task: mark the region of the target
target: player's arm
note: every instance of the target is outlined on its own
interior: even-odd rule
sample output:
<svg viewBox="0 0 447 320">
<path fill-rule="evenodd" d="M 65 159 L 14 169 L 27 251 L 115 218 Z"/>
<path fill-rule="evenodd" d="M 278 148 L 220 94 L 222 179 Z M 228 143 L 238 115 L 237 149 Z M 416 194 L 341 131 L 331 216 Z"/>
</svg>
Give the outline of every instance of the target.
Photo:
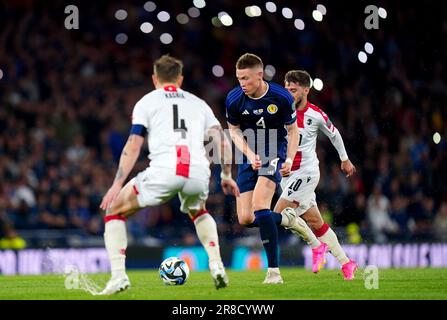
<svg viewBox="0 0 447 320">
<path fill-rule="evenodd" d="M 232 178 L 231 166 L 232 162 L 232 148 L 231 143 L 226 136 L 221 126 L 219 125 L 215 125 L 208 130 L 208 136 L 211 137 L 215 148 L 214 150 L 217 150 L 218 155 L 222 169 L 221 174 L 221 182 L 223 190 L 225 194 L 234 194 L 237 198 L 241 195 L 238 187 L 236 183 Z"/>
<path fill-rule="evenodd" d="M 285 162 L 280 170 L 280 172 L 282 176 L 286 176 L 290 175 L 291 169 L 292 168 L 293 160 L 294 159 L 298 149 L 299 137 L 299 130 L 296 122 L 295 120 L 292 124 L 288 125 L 286 125 L 286 127 L 288 134 L 288 139 L 287 158 Z"/>
<path fill-rule="evenodd" d="M 113 184 L 104 197 L 101 203 L 100 208 L 104 210 L 108 209 L 118 195 L 123 185 L 133 168 L 139 156 L 144 140 L 145 129 L 144 126 L 137 126 L 133 125 L 131 133 L 122 151 L 118 167 Z"/>
<path fill-rule="evenodd" d="M 341 162 L 341 169 L 346 175 L 346 177 L 350 177 L 356 172 L 356 168 L 349 159 L 344 143 L 343 139 L 339 131 L 331 122 L 327 117 L 327 120 L 323 118 L 321 122 L 319 127 L 322 132 L 329 138 L 332 144 L 337 151 L 339 155 Z"/>
<path fill-rule="evenodd" d="M 244 137 L 239 125 L 234 125 L 228 122 L 228 125 L 230 133 L 231 138 L 236 147 L 245 155 L 252 165 L 252 166 L 254 170 L 258 170 L 261 168 L 262 164 L 260 158 L 260 156 L 255 154 L 250 148 Z"/>
</svg>

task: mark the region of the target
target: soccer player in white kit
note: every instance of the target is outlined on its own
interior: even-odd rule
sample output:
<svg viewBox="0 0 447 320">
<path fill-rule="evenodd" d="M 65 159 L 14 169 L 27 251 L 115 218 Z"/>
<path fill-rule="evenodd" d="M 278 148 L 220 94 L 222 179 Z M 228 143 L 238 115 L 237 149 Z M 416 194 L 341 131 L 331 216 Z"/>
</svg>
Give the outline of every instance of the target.
<svg viewBox="0 0 447 320">
<path fill-rule="evenodd" d="M 224 134 L 221 126 L 209 106 L 205 102 L 194 95 L 181 89 L 183 80 L 182 71 L 183 65 L 181 61 L 166 55 L 154 62 L 153 82 L 156 89 L 145 96 L 135 105 L 132 116 L 132 129 L 128 140 L 122 152 L 115 180 L 102 201 L 100 208 L 106 211 L 104 240 L 111 265 L 111 279 L 100 294 L 107 295 L 122 291 L 130 287 L 130 282 L 125 270 L 125 253 L 127 245 L 126 227 L 125 222 L 126 218 L 145 207 L 160 205 L 178 194 L 181 204 L 181 211 L 188 214 L 194 223 L 198 237 L 208 254 L 210 272 L 217 289 L 227 286 L 228 280 L 220 254 L 217 229 L 215 221 L 205 208 L 205 202 L 209 192 L 210 164 L 205 152 L 204 141 L 211 138 L 216 147 L 222 167 L 222 185 L 224 192 L 239 196 L 239 190 L 235 182 L 231 177 L 231 144 Z M 138 157 L 146 135 L 148 135 L 150 166 L 124 185 L 125 181 L 133 168 Z"/>
<path fill-rule="evenodd" d="M 318 273 L 325 263 L 325 254 L 328 248 L 342 266 L 342 272 L 345 280 L 353 280 L 355 271 L 358 267 L 356 263 L 348 258 L 339 243 L 336 234 L 323 220 L 317 206 L 315 190 L 320 179 L 319 162 L 316 152 L 316 147 L 318 132 L 322 131 L 329 139 L 338 152 L 341 162 L 341 170 L 349 177 L 355 173 L 356 169 L 349 159 L 340 133 L 321 109 L 308 101 L 307 97 L 311 86 L 311 77 L 307 72 L 298 70 L 288 71 L 285 77 L 285 87 L 294 97 L 296 105 L 298 127 L 300 135 L 298 151 L 293 163 L 291 176 L 282 178 L 281 185 L 283 192 L 275 208 L 274 212 L 281 212 L 288 207 L 291 214 L 295 214 L 301 225 L 305 225 L 304 232 L 299 233 L 294 230 L 292 232 L 302 237 L 312 248 L 313 257 L 312 268 L 314 273 Z M 303 220 L 310 226 L 311 230 L 307 227 Z"/>
</svg>

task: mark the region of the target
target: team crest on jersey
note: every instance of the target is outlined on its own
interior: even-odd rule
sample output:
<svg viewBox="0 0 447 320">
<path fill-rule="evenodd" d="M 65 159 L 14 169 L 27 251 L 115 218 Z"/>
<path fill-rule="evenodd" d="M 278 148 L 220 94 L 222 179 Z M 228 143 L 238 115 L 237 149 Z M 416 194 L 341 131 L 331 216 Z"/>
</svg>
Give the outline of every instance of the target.
<svg viewBox="0 0 447 320">
<path fill-rule="evenodd" d="M 311 125 L 312 123 L 312 119 L 308 119 L 307 121 L 307 125 Z"/>
<path fill-rule="evenodd" d="M 268 106 L 267 109 L 268 113 L 271 114 L 276 114 L 278 110 L 278 107 L 274 104 L 272 104 Z"/>
<path fill-rule="evenodd" d="M 256 115 L 261 115 L 262 114 L 264 110 L 262 109 L 256 109 L 258 110 L 254 110 L 253 113 Z"/>
</svg>

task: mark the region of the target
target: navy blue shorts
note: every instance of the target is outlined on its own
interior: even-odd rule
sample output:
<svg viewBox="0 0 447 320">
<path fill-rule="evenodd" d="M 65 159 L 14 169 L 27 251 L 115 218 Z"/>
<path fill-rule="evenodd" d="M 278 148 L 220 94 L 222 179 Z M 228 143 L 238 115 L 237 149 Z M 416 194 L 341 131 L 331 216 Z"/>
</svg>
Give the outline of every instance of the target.
<svg viewBox="0 0 447 320">
<path fill-rule="evenodd" d="M 238 170 L 237 183 L 241 193 L 243 193 L 254 190 L 258 179 L 258 177 L 262 176 L 267 178 L 274 182 L 275 184 L 279 185 L 281 181 L 282 177 L 279 171 L 281 167 L 285 160 L 279 159 L 276 164 L 271 162 L 266 164 L 260 169 L 256 171 L 252 168 L 251 164 L 242 164 L 238 165 Z"/>
</svg>

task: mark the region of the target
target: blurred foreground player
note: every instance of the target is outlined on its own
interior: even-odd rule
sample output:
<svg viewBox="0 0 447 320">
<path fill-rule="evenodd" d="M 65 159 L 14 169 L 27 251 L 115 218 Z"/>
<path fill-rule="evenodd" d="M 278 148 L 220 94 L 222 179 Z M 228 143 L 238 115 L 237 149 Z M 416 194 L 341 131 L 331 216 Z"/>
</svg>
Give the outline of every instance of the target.
<svg viewBox="0 0 447 320">
<path fill-rule="evenodd" d="M 127 217 L 148 206 L 156 206 L 166 202 L 178 194 L 181 204 L 181 211 L 188 214 L 194 223 L 198 237 L 208 254 L 210 272 L 217 289 L 227 286 L 228 280 L 221 258 L 216 225 L 215 221 L 205 208 L 205 202 L 209 193 L 210 163 L 206 156 L 203 141 L 210 137 L 216 145 L 222 165 L 222 186 L 225 192 L 239 196 L 239 190 L 235 182 L 231 177 L 231 144 L 225 137 L 221 126 L 210 108 L 204 101 L 180 88 L 183 81 L 182 71 L 183 65 L 181 61 L 169 56 L 163 56 L 154 63 L 153 83 L 156 89 L 143 97 L 134 107 L 132 118 L 132 127 L 129 138 L 122 152 L 115 180 L 102 201 L 100 208 L 106 211 L 104 239 L 111 265 L 111 279 L 100 294 L 107 295 L 117 293 L 131 286 L 125 270 L 125 253 L 127 245 L 126 226 L 125 221 Z M 150 166 L 122 187 L 135 164 L 146 135 L 148 135 Z"/>
<path fill-rule="evenodd" d="M 319 108 L 308 101 L 307 97 L 310 91 L 311 83 L 311 77 L 306 71 L 295 70 L 287 73 L 285 77 L 285 88 L 294 96 L 297 113 L 297 121 L 300 132 L 299 147 L 293 163 L 291 176 L 282 178 L 281 185 L 283 192 L 275 207 L 275 211 L 279 212 L 288 208 L 290 212 L 296 214 L 298 219 L 303 218 L 313 231 L 308 228 L 306 233 L 291 231 L 301 236 L 312 248 L 313 257 L 312 268 L 314 273 L 319 272 L 325 262 L 325 254 L 328 248 L 342 266 L 342 272 L 345 280 L 353 280 L 355 271 L 358 267 L 356 263 L 348 258 L 339 243 L 336 234 L 323 220 L 317 206 L 315 190 L 320 178 L 319 163 L 316 152 L 316 147 L 318 132 L 321 131 L 328 137 L 338 153 L 341 161 L 341 170 L 349 177 L 355 173 L 356 169 L 349 159 L 341 136 L 338 130 L 331 122 L 326 114 Z"/>
</svg>

